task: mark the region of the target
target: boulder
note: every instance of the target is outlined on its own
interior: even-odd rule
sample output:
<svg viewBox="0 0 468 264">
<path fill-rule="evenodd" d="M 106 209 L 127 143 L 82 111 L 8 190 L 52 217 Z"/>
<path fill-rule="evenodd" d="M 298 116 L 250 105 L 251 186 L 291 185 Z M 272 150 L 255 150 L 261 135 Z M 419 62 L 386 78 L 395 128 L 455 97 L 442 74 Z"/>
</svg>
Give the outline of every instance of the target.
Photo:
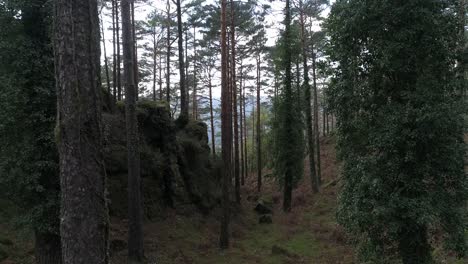
<svg viewBox="0 0 468 264">
<path fill-rule="evenodd" d="M 272 214 L 272 209 L 266 205 L 264 201 L 260 200 L 255 207 L 254 210 L 258 213 L 263 215 L 264 214 Z"/>
</svg>

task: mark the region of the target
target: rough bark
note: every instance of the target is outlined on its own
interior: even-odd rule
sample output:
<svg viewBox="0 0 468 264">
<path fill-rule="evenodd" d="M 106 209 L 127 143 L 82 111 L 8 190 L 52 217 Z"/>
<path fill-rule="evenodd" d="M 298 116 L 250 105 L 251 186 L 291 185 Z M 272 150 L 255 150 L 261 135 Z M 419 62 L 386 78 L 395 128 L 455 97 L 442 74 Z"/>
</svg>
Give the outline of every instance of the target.
<svg viewBox="0 0 468 264">
<path fill-rule="evenodd" d="M 35 230 L 35 264 L 62 264 L 61 238 L 58 234 L 46 233 Z"/>
<path fill-rule="evenodd" d="M 186 85 L 185 69 L 184 62 L 183 31 L 182 24 L 182 16 L 181 5 L 180 0 L 176 0 L 177 8 L 177 14 L 178 36 L 178 48 L 179 74 L 180 80 L 179 84 L 180 88 L 180 94 L 181 110 L 179 119 L 187 121 L 189 116 L 189 105 L 187 96 Z"/>
<path fill-rule="evenodd" d="M 143 218 L 140 171 L 140 163 L 139 140 L 138 125 L 136 113 L 136 95 L 137 93 L 134 67 L 135 59 L 134 45 L 131 18 L 131 0 L 121 0 L 123 50 L 125 86 L 125 105 L 126 123 L 127 143 L 128 175 L 128 253 L 129 263 L 142 263 L 143 259 Z"/>
<path fill-rule="evenodd" d="M 61 216 L 60 227 L 63 263 L 68 264 L 108 264 L 108 213 L 105 192 L 105 172 L 102 149 L 101 111 L 102 105 L 101 99 L 99 25 L 97 1 L 57 0 L 55 7 L 55 54 L 58 109 L 56 133 L 60 159 L 61 205 Z"/>
<path fill-rule="evenodd" d="M 222 76 L 221 81 L 221 105 L 222 109 L 221 114 L 222 132 L 222 158 L 223 162 L 222 177 L 222 212 L 220 238 L 220 248 L 225 249 L 229 248 L 229 227 L 230 209 L 229 188 L 231 180 L 231 162 L 232 144 L 231 113 L 232 105 L 230 99 L 230 92 L 228 88 L 227 68 L 228 56 L 226 41 L 226 0 L 222 0 L 221 11 L 221 76 Z"/>
</svg>

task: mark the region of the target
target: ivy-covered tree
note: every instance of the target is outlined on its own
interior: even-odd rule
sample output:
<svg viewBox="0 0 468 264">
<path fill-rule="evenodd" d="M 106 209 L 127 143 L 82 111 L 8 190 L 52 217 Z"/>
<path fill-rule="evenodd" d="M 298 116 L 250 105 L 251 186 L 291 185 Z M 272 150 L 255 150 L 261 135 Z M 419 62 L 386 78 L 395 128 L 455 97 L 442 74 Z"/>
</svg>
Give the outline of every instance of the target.
<svg viewBox="0 0 468 264">
<path fill-rule="evenodd" d="M 0 3 L 0 23 L 2 27 L 0 34 L 0 119 L 0 198 L 12 201 L 20 208 L 22 213 L 19 217 L 21 226 L 33 229 L 35 236 L 35 259 L 38 264 L 53 264 L 62 263 L 59 229 L 59 182 L 58 155 L 54 141 L 53 130 L 56 112 L 56 100 L 52 46 L 49 32 L 53 7 L 44 0 L 20 0 Z"/>
<path fill-rule="evenodd" d="M 443 234 L 448 249 L 454 250 L 461 256 L 467 253 L 465 236 L 468 188 L 467 178 L 463 170 L 464 145 L 463 140 L 464 122 L 456 91 L 455 65 L 457 38 L 456 16 L 451 1 L 433 0 L 410 0 L 404 1 L 382 0 L 370 1 L 360 0 L 342 1 L 335 2 L 327 23 L 330 38 L 329 55 L 334 67 L 334 78 L 329 91 L 330 105 L 337 117 L 339 154 L 343 162 L 342 179 L 343 187 L 339 200 L 338 219 L 361 243 L 360 257 L 365 261 L 375 263 L 392 263 L 399 258 L 404 264 L 432 263 L 431 246 L 435 234 Z"/>
<path fill-rule="evenodd" d="M 284 193 L 283 202 L 283 210 L 288 213 L 291 210 L 292 192 L 297 179 L 300 179 L 303 173 L 303 156 L 304 152 L 303 143 L 303 131 L 301 105 L 294 103 L 298 97 L 297 89 L 293 89 L 292 62 L 293 64 L 293 47 L 299 44 L 298 29 L 294 30 L 292 26 L 292 18 L 290 1 L 288 0 L 286 2 L 284 25 L 285 29 L 279 43 L 279 58 L 280 68 L 284 75 L 283 83 L 278 92 L 278 98 L 275 99 L 275 108 L 276 114 L 274 128 L 275 158 L 276 156 L 275 167 L 275 173 L 279 178 L 283 188 Z"/>
</svg>

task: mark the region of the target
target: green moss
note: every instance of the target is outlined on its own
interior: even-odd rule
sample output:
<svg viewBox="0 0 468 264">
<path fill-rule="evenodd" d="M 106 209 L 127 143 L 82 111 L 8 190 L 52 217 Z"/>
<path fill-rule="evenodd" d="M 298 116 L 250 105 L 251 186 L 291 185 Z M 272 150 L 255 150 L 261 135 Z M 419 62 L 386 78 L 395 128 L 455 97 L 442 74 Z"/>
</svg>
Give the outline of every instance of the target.
<svg viewBox="0 0 468 264">
<path fill-rule="evenodd" d="M 310 232 L 302 232 L 295 235 L 284 244 L 286 249 L 292 253 L 296 255 L 302 256 L 313 257 L 317 256 L 320 249 L 318 242 Z"/>
</svg>

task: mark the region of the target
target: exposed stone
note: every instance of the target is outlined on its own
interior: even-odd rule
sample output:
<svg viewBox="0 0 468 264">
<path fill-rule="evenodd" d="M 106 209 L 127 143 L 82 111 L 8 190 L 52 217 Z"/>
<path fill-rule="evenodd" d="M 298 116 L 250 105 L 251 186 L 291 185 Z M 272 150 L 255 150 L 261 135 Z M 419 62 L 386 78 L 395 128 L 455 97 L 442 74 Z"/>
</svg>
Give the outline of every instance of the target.
<svg viewBox="0 0 468 264">
<path fill-rule="evenodd" d="M 220 167 L 212 158 L 208 142 L 208 133 L 206 124 L 199 121 L 189 120 L 185 123 L 177 125 L 171 116 L 170 110 L 165 102 L 157 102 L 146 100 L 140 100 L 137 104 L 137 115 L 140 137 L 140 152 L 144 207 L 145 216 L 151 219 L 157 217 L 164 208 L 168 207 L 177 209 L 184 205 L 194 204 L 202 213 L 208 213 L 220 202 L 221 192 L 219 187 L 221 178 Z M 125 217 L 127 210 L 127 160 L 124 106 L 121 102 L 117 102 L 114 112 L 107 112 L 103 113 L 104 151 L 110 202 L 110 212 L 112 216 Z"/>
</svg>

